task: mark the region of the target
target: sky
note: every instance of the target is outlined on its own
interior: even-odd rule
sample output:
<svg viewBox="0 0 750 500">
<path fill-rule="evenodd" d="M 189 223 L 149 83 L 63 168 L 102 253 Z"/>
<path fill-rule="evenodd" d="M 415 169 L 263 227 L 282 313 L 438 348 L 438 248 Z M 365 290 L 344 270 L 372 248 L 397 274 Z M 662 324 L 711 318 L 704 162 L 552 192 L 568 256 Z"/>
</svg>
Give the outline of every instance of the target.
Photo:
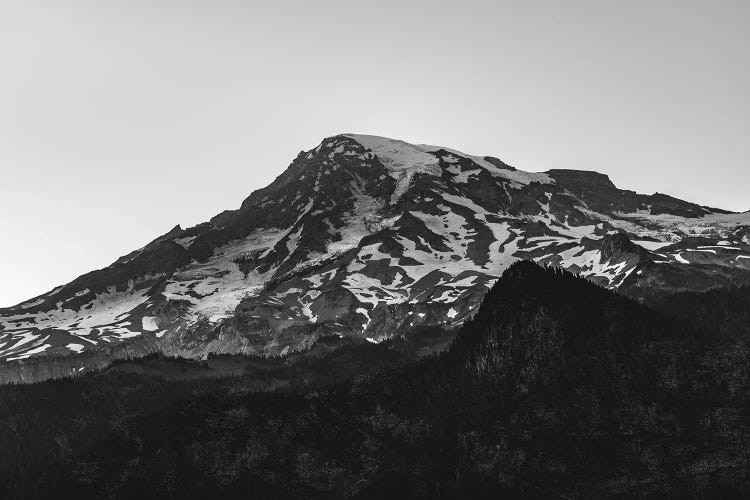
<svg viewBox="0 0 750 500">
<path fill-rule="evenodd" d="M 0 307 L 15 304 L 110 263 L 181 223 L 184 228 L 206 220 L 222 210 L 237 208 L 248 194 L 274 180 L 300 151 L 314 147 L 325 137 L 348 131 L 381 135 L 411 142 L 442 145 L 470 153 L 496 156 L 524 171 L 570 168 L 605 172 L 619 187 L 645 193 L 661 192 L 706 205 L 738 211 L 750 210 L 750 29 L 750 1 L 692 1 L 406 1 L 96 0 L 0 0 Z"/>
</svg>

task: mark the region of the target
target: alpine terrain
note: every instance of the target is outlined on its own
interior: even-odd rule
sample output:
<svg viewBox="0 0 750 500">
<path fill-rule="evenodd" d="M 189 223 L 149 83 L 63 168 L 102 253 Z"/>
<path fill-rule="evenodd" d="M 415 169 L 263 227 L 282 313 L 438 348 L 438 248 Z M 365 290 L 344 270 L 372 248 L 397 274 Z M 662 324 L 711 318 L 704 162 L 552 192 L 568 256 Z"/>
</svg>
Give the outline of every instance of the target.
<svg viewBox="0 0 750 500">
<path fill-rule="evenodd" d="M 273 356 L 308 350 L 319 338 L 335 336 L 377 343 L 424 326 L 452 328 L 473 317 L 486 293 L 510 265 L 521 259 L 561 268 L 648 305 L 669 293 L 703 291 L 709 288 L 750 283 L 750 213 L 733 213 L 684 201 L 662 194 L 644 195 L 617 188 L 605 174 L 563 169 L 536 173 L 520 171 L 493 157 L 468 155 L 446 147 L 417 145 L 375 136 L 344 134 L 324 139 L 315 149 L 301 152 L 272 184 L 251 194 L 237 210 L 224 211 L 207 222 L 188 229 L 179 226 L 101 270 L 93 271 L 38 297 L 0 311 L 0 382 L 33 381 L 80 374 L 121 359 L 158 353 L 188 358 L 205 358 L 211 353 Z"/>
</svg>

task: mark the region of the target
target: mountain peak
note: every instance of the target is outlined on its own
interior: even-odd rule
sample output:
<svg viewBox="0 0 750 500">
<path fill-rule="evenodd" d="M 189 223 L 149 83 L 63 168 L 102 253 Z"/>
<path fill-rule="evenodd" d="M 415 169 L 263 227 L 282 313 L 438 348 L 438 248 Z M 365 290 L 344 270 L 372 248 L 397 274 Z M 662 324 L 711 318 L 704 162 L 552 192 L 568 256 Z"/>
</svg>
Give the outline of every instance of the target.
<svg viewBox="0 0 750 500">
<path fill-rule="evenodd" d="M 564 170 L 535 173 L 515 170 L 494 157 L 470 155 L 444 146 L 417 145 L 373 135 L 343 134 L 325 138 L 316 148 L 301 152 L 271 184 L 250 194 L 239 210 L 225 211 L 208 222 L 184 230 L 178 227 L 104 269 L 92 272 L 38 298 L 0 312 L 0 360 L 13 363 L 29 359 L 67 359 L 63 366 L 88 363 L 86 353 L 108 360 L 128 353 L 154 351 L 198 358 L 212 352 L 276 355 L 307 348 L 322 336 L 360 337 L 374 342 L 424 326 L 455 327 L 473 314 L 485 293 L 514 262 L 521 260 L 566 269 L 605 287 L 643 297 L 643 287 L 703 286 L 707 279 L 743 280 L 750 272 L 750 245 L 747 216 L 721 215 L 706 208 L 663 195 L 648 196 L 618 189 L 604 173 Z M 539 272 L 520 263 L 515 271 Z"/>
<path fill-rule="evenodd" d="M 533 183 L 548 184 L 552 181 L 547 174 L 521 171 L 511 167 L 495 157 L 469 154 L 448 147 L 423 144 L 412 144 L 399 140 L 378 136 L 359 134 L 345 134 L 345 136 L 353 139 L 370 151 L 380 160 L 392 176 L 398 180 L 402 189 L 396 188 L 400 192 L 409 183 L 415 174 L 429 175 L 439 177 L 444 169 L 452 171 L 462 179 L 466 176 L 466 172 L 471 172 L 471 175 L 484 171 L 509 183 L 515 188 Z"/>
</svg>

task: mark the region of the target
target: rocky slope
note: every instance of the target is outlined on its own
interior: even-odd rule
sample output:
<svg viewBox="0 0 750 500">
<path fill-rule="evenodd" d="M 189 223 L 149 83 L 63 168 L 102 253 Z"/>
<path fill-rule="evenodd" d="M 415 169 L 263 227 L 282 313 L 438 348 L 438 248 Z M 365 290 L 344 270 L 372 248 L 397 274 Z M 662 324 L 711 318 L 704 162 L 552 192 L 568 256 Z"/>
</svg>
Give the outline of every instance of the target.
<svg viewBox="0 0 750 500">
<path fill-rule="evenodd" d="M 664 291 L 699 290 L 722 284 L 750 282 L 750 213 L 736 214 L 683 201 L 661 194 L 643 195 L 617 188 L 605 174 L 560 169 L 538 174 L 520 171 L 495 158 L 473 156 L 443 147 L 415 145 L 380 137 L 347 134 L 327 138 L 313 150 L 302 152 L 272 184 L 251 194 L 237 210 L 223 212 L 206 223 L 184 230 L 178 226 L 139 250 L 37 298 L 0 311 L 0 379 L 7 381 L 35 380 L 78 373 L 120 357 L 156 352 L 198 358 L 210 352 L 276 355 L 307 348 L 322 335 L 357 336 L 375 342 L 421 325 L 457 325 L 471 315 L 488 289 L 511 263 L 525 259 L 573 271 L 599 284 L 647 302 Z"/>
</svg>

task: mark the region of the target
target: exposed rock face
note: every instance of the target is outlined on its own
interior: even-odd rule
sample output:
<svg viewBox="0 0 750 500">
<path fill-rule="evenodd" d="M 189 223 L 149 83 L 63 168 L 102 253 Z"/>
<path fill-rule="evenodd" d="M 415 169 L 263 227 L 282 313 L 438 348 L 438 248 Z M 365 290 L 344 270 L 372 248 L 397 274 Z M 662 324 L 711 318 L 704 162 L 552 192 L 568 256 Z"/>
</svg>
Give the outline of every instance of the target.
<svg viewBox="0 0 750 500">
<path fill-rule="evenodd" d="M 597 172 L 559 169 L 549 170 L 548 174 L 582 201 L 591 209 L 604 213 L 618 212 L 627 213 L 636 212 L 646 207 L 651 215 L 668 214 L 677 215 L 689 218 L 700 217 L 712 213 L 730 213 L 719 209 L 712 209 L 687 202 L 659 193 L 650 196 L 638 194 L 632 191 L 618 189 L 611 181 L 608 176 Z"/>
<path fill-rule="evenodd" d="M 419 146 L 373 136 L 341 135 L 328 138 L 315 148 L 299 154 L 286 171 L 267 187 L 251 193 L 238 210 L 223 212 L 206 223 L 184 230 L 178 226 L 148 245 L 121 258 L 105 269 L 94 271 L 33 300 L 0 311 L 0 361 L 6 365 L 7 380 L 34 380 L 63 375 L 119 357 L 155 351 L 197 358 L 212 352 L 278 355 L 309 347 L 321 335 L 361 336 L 375 342 L 421 325 L 456 325 L 472 314 L 488 288 L 513 261 L 526 259 L 571 270 L 605 286 L 644 300 L 665 290 L 706 288 L 718 283 L 750 282 L 750 214 L 733 214 L 660 195 L 642 195 L 616 188 L 605 174 L 560 169 L 538 174 L 517 170 L 492 157 L 471 156 L 445 147 Z M 46 368 L 28 368 L 36 363 L 48 364 Z M 127 355 L 117 346 L 136 350 Z"/>
</svg>

